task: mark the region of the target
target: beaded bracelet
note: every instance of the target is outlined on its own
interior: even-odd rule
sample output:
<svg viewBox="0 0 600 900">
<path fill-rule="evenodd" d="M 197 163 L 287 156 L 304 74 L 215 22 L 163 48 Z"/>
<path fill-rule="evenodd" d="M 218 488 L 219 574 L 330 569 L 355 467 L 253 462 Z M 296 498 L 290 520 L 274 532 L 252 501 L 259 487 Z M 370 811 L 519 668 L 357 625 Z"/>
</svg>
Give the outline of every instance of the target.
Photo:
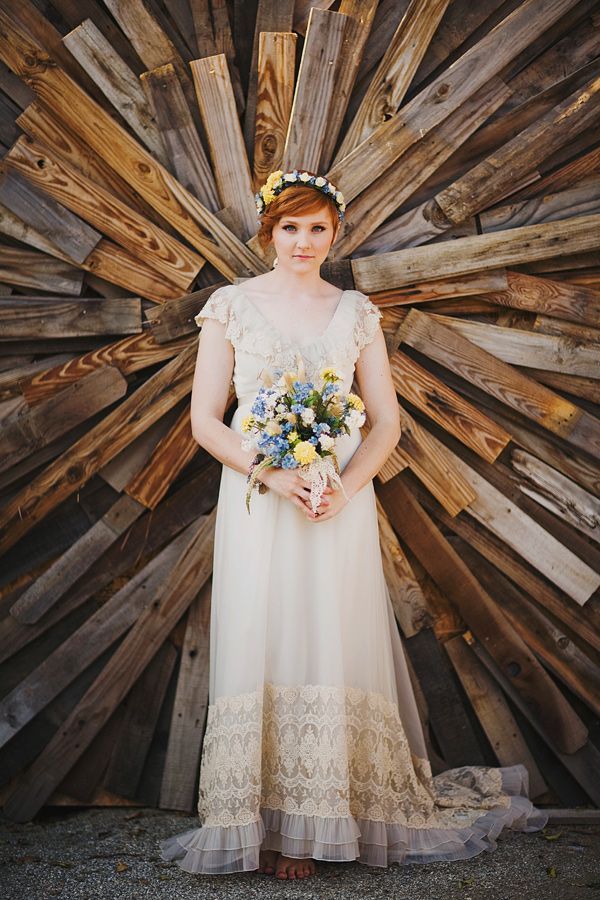
<svg viewBox="0 0 600 900">
<path fill-rule="evenodd" d="M 257 465 L 265 458 L 264 455 L 259 453 L 255 456 L 251 462 L 248 470 L 247 479 L 247 483 L 250 483 L 252 478 L 252 474 Z M 254 483 L 253 488 L 257 487 L 260 494 L 264 493 L 268 490 L 268 486 L 261 481 L 258 480 Z"/>
</svg>

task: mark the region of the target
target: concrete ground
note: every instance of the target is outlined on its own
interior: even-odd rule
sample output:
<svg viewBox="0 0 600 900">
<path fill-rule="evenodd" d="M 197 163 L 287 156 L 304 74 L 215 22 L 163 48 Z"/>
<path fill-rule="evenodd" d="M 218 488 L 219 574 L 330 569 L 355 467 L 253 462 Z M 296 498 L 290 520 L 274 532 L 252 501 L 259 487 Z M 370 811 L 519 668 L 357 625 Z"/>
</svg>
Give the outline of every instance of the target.
<svg viewBox="0 0 600 900">
<path fill-rule="evenodd" d="M 338 864 L 317 862 L 317 875 L 300 881 L 281 881 L 272 876 L 250 873 L 216 876 L 193 876 L 160 858 L 157 841 L 198 824 L 195 818 L 154 809 L 95 808 L 70 810 L 56 807 L 43 810 L 32 823 L 20 824 L 0 820 L 0 897 L 4 900 L 46 900 L 56 897 L 72 900 L 199 900 L 206 898 L 284 898 L 288 900 L 352 900 L 378 898 L 406 898 L 410 900 L 559 900 L 600 900 L 600 825 L 549 826 L 542 832 L 523 834 L 505 830 L 499 837 L 497 849 L 467 861 L 390 867 L 386 870 L 354 863 Z"/>
</svg>

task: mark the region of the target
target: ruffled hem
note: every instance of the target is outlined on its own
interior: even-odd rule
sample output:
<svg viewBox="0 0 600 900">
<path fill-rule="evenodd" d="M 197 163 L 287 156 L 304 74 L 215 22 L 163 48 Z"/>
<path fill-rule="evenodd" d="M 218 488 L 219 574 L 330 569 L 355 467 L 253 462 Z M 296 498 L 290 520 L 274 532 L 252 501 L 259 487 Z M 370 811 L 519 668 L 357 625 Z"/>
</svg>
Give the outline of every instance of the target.
<svg viewBox="0 0 600 900">
<path fill-rule="evenodd" d="M 291 857 L 337 862 L 356 861 L 365 865 L 386 867 L 393 863 L 404 864 L 468 859 L 484 851 L 496 849 L 496 838 L 505 827 L 524 832 L 538 831 L 546 825 L 549 815 L 534 807 L 528 797 L 528 772 L 524 766 L 498 767 L 502 780 L 502 792 L 510 797 L 510 806 L 488 809 L 466 827 L 446 829 L 434 828 L 416 828 L 359 818 L 327 818 L 286 813 L 278 809 L 261 807 L 259 819 L 246 825 L 234 826 L 203 826 L 189 829 L 159 842 L 161 857 L 167 861 L 176 861 L 180 868 L 194 874 L 225 874 L 259 869 L 259 850 L 272 849 Z"/>
</svg>

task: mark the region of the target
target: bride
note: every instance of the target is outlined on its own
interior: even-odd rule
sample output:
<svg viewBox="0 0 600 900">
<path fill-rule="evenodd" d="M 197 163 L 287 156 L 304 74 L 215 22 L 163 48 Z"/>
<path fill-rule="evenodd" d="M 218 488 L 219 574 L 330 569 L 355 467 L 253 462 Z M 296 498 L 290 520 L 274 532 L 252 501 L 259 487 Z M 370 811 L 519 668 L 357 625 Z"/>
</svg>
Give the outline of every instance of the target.
<svg viewBox="0 0 600 900">
<path fill-rule="evenodd" d="M 400 439 L 399 411 L 378 309 L 360 290 L 338 288 L 320 277 L 320 269 L 336 239 L 344 213 L 343 196 L 323 176 L 297 171 L 272 173 L 256 196 L 261 246 L 273 245 L 277 255 L 273 271 L 214 291 L 195 320 L 201 329 L 191 405 L 192 430 L 196 440 L 223 464 L 217 505 L 211 599 L 209 705 L 200 766 L 198 813 L 202 824 L 160 842 L 162 857 L 193 873 L 217 874 L 252 870 L 291 879 L 315 875 L 315 860 L 354 861 L 375 866 L 467 858 L 495 846 L 495 837 L 504 826 L 527 831 L 540 829 L 548 819 L 527 799 L 528 773 L 523 765 L 496 768 L 467 765 L 433 776 L 420 717 L 383 570 L 373 479 Z M 243 426 L 267 370 L 295 371 L 299 358 L 307 379 L 316 382 L 324 368 L 334 369 L 340 380 L 340 394 L 348 394 L 355 377 L 371 427 L 364 441 L 358 426 L 334 439 L 342 487 L 330 483 L 314 513 L 309 502 L 309 487 L 294 468 L 258 468 L 254 452 L 242 449 Z M 238 402 L 229 425 L 223 423 L 232 383 Z M 254 473 L 258 492 L 248 516 L 244 499 Z"/>
</svg>

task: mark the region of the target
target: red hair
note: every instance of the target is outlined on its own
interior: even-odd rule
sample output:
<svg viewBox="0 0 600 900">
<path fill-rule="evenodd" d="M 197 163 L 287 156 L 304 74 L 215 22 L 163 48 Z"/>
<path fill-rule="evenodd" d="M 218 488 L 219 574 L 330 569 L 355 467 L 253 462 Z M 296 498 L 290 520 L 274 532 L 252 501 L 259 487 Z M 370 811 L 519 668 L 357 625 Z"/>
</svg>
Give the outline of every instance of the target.
<svg viewBox="0 0 600 900">
<path fill-rule="evenodd" d="M 339 221 L 336 203 L 316 188 L 300 184 L 294 184 L 286 188 L 271 201 L 261 216 L 261 222 L 257 235 L 260 246 L 265 251 L 271 240 L 273 227 L 281 219 L 287 216 L 296 216 L 323 212 L 329 214 L 335 235 Z"/>
</svg>

